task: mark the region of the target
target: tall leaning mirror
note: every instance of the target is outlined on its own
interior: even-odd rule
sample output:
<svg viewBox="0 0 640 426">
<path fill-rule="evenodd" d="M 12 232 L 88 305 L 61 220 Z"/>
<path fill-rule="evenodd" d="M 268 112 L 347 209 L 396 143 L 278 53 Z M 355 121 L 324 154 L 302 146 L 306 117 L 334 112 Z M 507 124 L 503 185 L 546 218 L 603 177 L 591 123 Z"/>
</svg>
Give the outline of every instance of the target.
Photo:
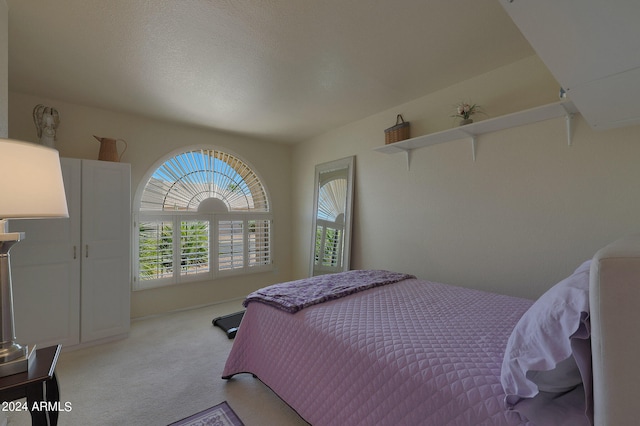
<svg viewBox="0 0 640 426">
<path fill-rule="evenodd" d="M 355 156 L 341 159 L 317 165 L 315 169 L 314 200 L 310 275 L 313 276 L 350 270 L 350 262 L 351 232 L 354 183 L 354 176 Z"/>
</svg>

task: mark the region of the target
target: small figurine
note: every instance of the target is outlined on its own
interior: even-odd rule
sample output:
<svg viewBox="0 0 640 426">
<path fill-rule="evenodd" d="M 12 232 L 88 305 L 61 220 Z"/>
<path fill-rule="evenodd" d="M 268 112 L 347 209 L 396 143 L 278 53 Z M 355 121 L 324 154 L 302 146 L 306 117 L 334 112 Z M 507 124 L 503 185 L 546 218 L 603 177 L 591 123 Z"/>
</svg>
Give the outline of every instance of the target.
<svg viewBox="0 0 640 426">
<path fill-rule="evenodd" d="M 41 144 L 49 147 L 54 148 L 56 137 L 56 130 L 60 122 L 58 111 L 52 107 L 48 107 L 41 104 L 37 104 L 33 111 L 33 117 L 37 130 L 37 135 Z"/>
</svg>

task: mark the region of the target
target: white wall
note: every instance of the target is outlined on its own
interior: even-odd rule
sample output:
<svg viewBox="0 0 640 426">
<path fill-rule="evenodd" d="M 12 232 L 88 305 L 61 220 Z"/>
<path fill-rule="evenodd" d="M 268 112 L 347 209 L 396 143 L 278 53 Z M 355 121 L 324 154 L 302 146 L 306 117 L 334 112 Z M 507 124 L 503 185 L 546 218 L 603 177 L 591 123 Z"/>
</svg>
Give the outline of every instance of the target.
<svg viewBox="0 0 640 426">
<path fill-rule="evenodd" d="M 8 137 L 8 8 L 5 0 L 0 0 L 0 137 Z"/>
<path fill-rule="evenodd" d="M 572 147 L 567 146 L 563 117 L 482 136 L 478 143 L 477 161 L 473 163 L 469 140 L 456 141 L 414 151 L 409 171 L 403 154 L 385 155 L 371 150 L 384 144 L 384 129 L 394 124 L 396 114 L 400 113 L 411 123 L 413 136 L 439 131 L 455 125 L 450 116 L 455 102 L 464 98 L 482 104 L 490 117 L 558 101 L 558 85 L 538 58 L 531 57 L 333 131 L 295 147 L 293 155 L 294 206 L 293 277 L 298 278 L 307 275 L 309 261 L 314 164 L 356 154 L 356 183 L 352 268 L 381 268 L 414 273 L 420 278 L 534 298 L 568 274 L 603 245 L 620 236 L 640 229 L 640 128 L 634 127 L 595 133 L 579 116 L 575 121 L 575 133 Z"/>
<path fill-rule="evenodd" d="M 275 230 L 273 252 L 276 270 L 272 272 L 248 275 L 199 283 L 186 284 L 132 292 L 132 317 L 138 317 L 241 297 L 262 286 L 289 279 L 291 270 L 290 229 L 286 224 L 290 222 L 291 188 L 290 177 L 291 148 L 286 145 L 254 140 L 236 135 L 177 125 L 119 113 L 19 93 L 11 92 L 9 103 L 10 137 L 16 139 L 37 142 L 36 131 L 32 118 L 32 109 L 39 103 L 55 107 L 59 112 L 61 122 L 57 132 L 56 146 L 62 157 L 98 159 L 99 143 L 92 135 L 125 139 L 129 146 L 121 160 L 132 165 L 132 199 L 146 172 L 162 157 L 182 147 L 197 145 L 211 145 L 236 155 L 256 170 L 268 190 L 273 213 Z"/>
</svg>

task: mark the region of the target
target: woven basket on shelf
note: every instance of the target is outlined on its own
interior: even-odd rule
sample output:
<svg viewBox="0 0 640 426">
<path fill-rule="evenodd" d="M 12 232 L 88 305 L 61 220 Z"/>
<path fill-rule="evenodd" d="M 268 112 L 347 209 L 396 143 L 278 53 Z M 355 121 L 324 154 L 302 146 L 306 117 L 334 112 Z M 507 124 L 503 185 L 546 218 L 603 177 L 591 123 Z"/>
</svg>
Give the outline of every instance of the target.
<svg viewBox="0 0 640 426">
<path fill-rule="evenodd" d="M 410 122 L 405 122 L 401 114 L 397 115 L 396 125 L 393 126 L 384 130 L 385 134 L 385 144 L 388 144 L 404 140 L 409 138 L 410 132 Z"/>
</svg>

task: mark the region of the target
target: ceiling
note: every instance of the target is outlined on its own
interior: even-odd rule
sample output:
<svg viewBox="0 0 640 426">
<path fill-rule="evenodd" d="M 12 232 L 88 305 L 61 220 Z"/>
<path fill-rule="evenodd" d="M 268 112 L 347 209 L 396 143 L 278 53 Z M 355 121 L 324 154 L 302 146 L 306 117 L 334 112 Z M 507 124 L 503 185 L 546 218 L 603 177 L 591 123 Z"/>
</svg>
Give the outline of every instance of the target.
<svg viewBox="0 0 640 426">
<path fill-rule="evenodd" d="M 496 0 L 68 0 L 7 0 L 9 11 L 9 90 L 78 104 L 247 135 L 252 137 L 286 143 L 303 141 L 337 127 L 425 95 L 535 53 Z"/>
</svg>

